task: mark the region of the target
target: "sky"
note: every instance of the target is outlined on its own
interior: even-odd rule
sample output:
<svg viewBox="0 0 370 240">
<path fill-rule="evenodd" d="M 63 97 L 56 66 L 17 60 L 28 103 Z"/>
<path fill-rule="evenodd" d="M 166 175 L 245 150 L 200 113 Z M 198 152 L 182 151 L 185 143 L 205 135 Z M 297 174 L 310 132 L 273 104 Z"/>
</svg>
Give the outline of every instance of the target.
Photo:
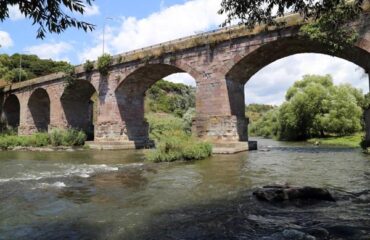
<svg viewBox="0 0 370 240">
<path fill-rule="evenodd" d="M 92 23 L 96 25 L 95 31 L 87 33 L 73 29 L 68 30 L 61 34 L 48 34 L 45 40 L 36 39 L 37 26 L 32 26 L 32 22 L 21 15 L 16 7 L 10 8 L 10 18 L 0 24 L 0 53 L 15 54 L 13 53 L 35 54 L 42 58 L 68 61 L 74 64 L 80 64 L 88 60 L 94 60 L 103 53 L 103 29 L 105 24 L 105 52 L 116 54 L 191 35 L 202 32 L 216 29 L 224 21 L 225 17 L 216 13 L 219 9 L 221 0 L 94 0 L 93 6 L 89 6 L 84 16 L 76 15 L 78 19 Z M 246 103 L 258 103 L 280 105 L 284 100 L 285 92 L 295 81 L 301 79 L 304 74 L 332 74 L 335 84 L 349 83 L 367 93 L 369 88 L 368 78 L 363 69 L 347 61 L 334 57 L 318 54 L 298 54 L 277 61 L 265 67 L 252 77 L 245 86 Z M 165 78 L 171 81 L 195 85 L 195 81 L 187 74 L 176 74 Z"/>
</svg>

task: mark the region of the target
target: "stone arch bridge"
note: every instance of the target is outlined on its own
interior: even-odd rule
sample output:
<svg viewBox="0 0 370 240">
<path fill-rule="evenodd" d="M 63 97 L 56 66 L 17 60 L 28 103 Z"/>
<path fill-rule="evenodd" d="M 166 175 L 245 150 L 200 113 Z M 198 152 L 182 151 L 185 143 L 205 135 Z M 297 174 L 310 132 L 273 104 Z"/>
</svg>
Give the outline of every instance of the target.
<svg viewBox="0 0 370 240">
<path fill-rule="evenodd" d="M 96 143 L 126 143 L 133 147 L 144 147 L 148 142 L 148 125 L 144 117 L 144 98 L 146 90 L 157 81 L 171 74 L 186 72 L 196 80 L 196 115 L 193 121 L 193 132 L 199 137 L 218 142 L 229 142 L 248 141 L 247 127 L 249 122 L 245 115 L 245 107 L 244 84 L 258 71 L 275 60 L 299 53 L 316 53 L 331 54 L 324 45 L 309 40 L 299 35 L 300 16 L 292 15 L 285 18 L 287 24 L 281 29 L 258 27 L 250 31 L 242 27 L 227 28 L 165 43 L 115 56 L 107 75 L 102 75 L 95 69 L 85 73 L 83 66 L 76 66 L 77 80 L 68 82 L 64 73 L 58 73 L 27 81 L 5 86 L 1 94 L 1 116 L 10 126 L 17 127 L 19 135 L 26 135 L 40 131 L 47 131 L 54 128 L 66 128 L 70 127 L 82 129 L 90 134 Z M 369 10 L 362 14 L 361 20 L 352 24 L 360 33 L 358 42 L 353 46 L 335 53 L 335 56 L 351 61 L 370 73 L 370 21 Z M 97 102 L 97 116 L 93 117 L 93 101 Z"/>
</svg>

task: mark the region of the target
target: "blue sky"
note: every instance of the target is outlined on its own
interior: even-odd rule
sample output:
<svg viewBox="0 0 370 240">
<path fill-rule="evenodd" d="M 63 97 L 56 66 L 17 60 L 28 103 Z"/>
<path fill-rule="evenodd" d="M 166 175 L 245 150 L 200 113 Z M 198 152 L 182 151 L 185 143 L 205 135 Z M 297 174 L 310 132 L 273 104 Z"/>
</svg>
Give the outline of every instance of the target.
<svg viewBox="0 0 370 240">
<path fill-rule="evenodd" d="M 11 18 L 0 24 L 0 52 L 11 54 L 18 52 L 37 54 L 42 58 L 49 58 L 69 61 L 74 64 L 80 64 L 88 59 L 95 60 L 102 52 L 102 37 L 104 18 L 109 17 L 114 19 L 106 21 L 106 52 L 116 54 L 131 50 L 217 28 L 225 18 L 217 14 L 221 0 L 96 0 L 93 6 L 88 8 L 86 14 L 77 18 L 96 24 L 96 30 L 90 33 L 74 30 L 69 30 L 59 35 L 48 34 L 45 40 L 36 39 L 36 26 L 31 26 L 31 22 L 20 15 L 16 8 L 11 9 Z M 368 83 L 363 71 L 353 64 L 344 60 L 323 55 L 315 54 L 300 54 L 283 59 L 271 64 L 256 74 L 246 85 L 246 103 L 253 102 L 275 104 L 279 104 L 283 101 L 286 90 L 295 81 L 299 79 L 305 74 L 332 74 L 336 83 L 350 83 L 354 86 L 363 89 L 364 93 L 368 91 Z M 194 80 L 187 74 L 178 74 L 167 78 L 172 81 L 195 84 Z"/>
</svg>

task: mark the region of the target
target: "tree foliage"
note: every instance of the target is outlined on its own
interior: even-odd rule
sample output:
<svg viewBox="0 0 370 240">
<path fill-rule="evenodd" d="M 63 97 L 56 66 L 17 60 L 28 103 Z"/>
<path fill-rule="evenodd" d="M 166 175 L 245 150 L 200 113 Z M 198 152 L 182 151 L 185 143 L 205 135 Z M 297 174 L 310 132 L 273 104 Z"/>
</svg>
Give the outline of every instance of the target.
<svg viewBox="0 0 370 240">
<path fill-rule="evenodd" d="M 22 15 L 30 19 L 33 23 L 33 25 L 38 25 L 37 38 L 43 39 L 47 32 L 59 34 L 69 28 L 83 29 L 85 31 L 89 31 L 93 30 L 95 26 L 86 22 L 78 20 L 75 17 L 69 16 L 77 13 L 80 14 L 84 14 L 86 6 L 91 5 L 94 0 L 64 0 L 50 1 L 42 0 L 38 1 L 32 0 L 33 1 L 15 0 L 9 0 L 5 1 L 0 1 L 0 21 L 3 21 L 9 18 L 9 8 L 13 6 L 17 7 Z M 65 10 L 69 11 L 70 15 L 66 14 Z"/>
<path fill-rule="evenodd" d="M 194 111 L 188 109 L 195 108 L 195 87 L 187 86 L 183 84 L 178 84 L 169 82 L 164 80 L 160 80 L 151 87 L 147 92 L 147 96 L 146 100 L 147 104 L 147 110 L 154 112 L 158 112 L 173 113 L 175 116 L 182 117 L 189 111 L 186 117 L 190 118 L 189 114 Z"/>
<path fill-rule="evenodd" d="M 322 137 L 328 135 L 338 135 L 342 136 L 355 133 L 361 129 L 362 107 L 365 101 L 361 91 L 348 85 L 343 85 L 335 86 L 330 75 L 323 76 L 311 75 L 305 75 L 301 81 L 297 81 L 287 92 L 286 97 L 286 101 L 276 110 L 272 110 L 265 115 L 251 127 L 251 133 L 257 135 L 267 137 L 273 136 L 283 140 L 303 140 L 313 137 Z"/>
<path fill-rule="evenodd" d="M 312 39 L 321 41 L 334 48 L 331 50 L 336 50 L 346 44 L 352 44 L 356 39 L 356 32 L 352 29 L 345 26 L 350 22 L 358 18 L 362 9 L 362 5 L 366 0 L 355 0 L 351 1 L 343 0 L 324 0 L 320 1 L 296 0 L 223 0 L 221 4 L 220 14 L 226 14 L 227 18 L 223 25 L 229 24 L 235 20 L 245 24 L 252 29 L 256 24 L 277 25 L 285 24 L 282 22 L 278 22 L 276 18 L 285 16 L 288 12 L 295 13 L 299 13 L 308 24 L 302 28 L 302 32 L 307 35 Z"/>
<path fill-rule="evenodd" d="M 247 105 L 245 110 L 250 122 L 256 122 L 265 114 L 269 111 L 275 108 L 275 106 L 262 104 L 251 104 Z"/>
<path fill-rule="evenodd" d="M 65 72 L 72 67 L 69 63 L 62 61 L 55 61 L 48 59 L 40 59 L 35 55 L 25 55 L 15 54 L 11 56 L 6 54 L 0 54 L 0 79 L 4 80 L 8 82 L 17 82 L 20 80 L 22 81 L 58 72 Z M 20 69 L 20 63 L 22 67 L 20 71 Z"/>
</svg>

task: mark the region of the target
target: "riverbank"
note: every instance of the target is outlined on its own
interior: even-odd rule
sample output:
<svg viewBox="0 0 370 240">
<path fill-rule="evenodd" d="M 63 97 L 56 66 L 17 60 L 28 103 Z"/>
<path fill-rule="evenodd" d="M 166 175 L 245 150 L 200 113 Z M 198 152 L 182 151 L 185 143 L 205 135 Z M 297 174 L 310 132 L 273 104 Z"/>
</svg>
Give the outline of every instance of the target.
<svg viewBox="0 0 370 240">
<path fill-rule="evenodd" d="M 316 138 L 308 139 L 307 142 L 310 143 L 318 145 L 334 145 L 347 147 L 360 148 L 360 144 L 362 139 L 363 134 L 361 133 L 357 133 L 357 134 L 349 136 L 336 136 L 321 138 Z"/>
</svg>

